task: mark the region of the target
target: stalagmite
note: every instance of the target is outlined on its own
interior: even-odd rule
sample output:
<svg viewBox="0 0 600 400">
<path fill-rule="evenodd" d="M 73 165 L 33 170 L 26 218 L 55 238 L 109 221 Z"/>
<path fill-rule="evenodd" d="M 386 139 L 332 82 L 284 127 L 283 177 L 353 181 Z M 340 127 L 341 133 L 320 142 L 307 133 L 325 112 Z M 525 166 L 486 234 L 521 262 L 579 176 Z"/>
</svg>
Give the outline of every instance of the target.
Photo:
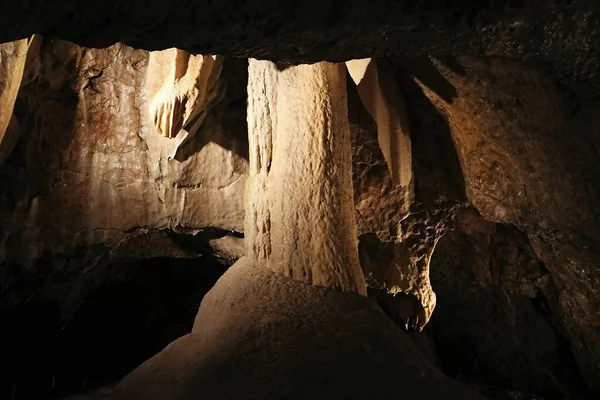
<svg viewBox="0 0 600 400">
<path fill-rule="evenodd" d="M 22 79 L 29 46 L 31 39 L 23 39 L 12 42 L 0 44 L 0 164 L 6 156 L 5 145 L 5 137 L 10 125 L 16 126 L 17 122 L 13 115 L 13 110 Z"/>
<path fill-rule="evenodd" d="M 407 188 L 407 200 L 411 201 L 413 197 L 413 180 L 411 140 L 405 104 L 390 66 L 383 60 L 362 59 L 345 62 L 349 73 L 357 86 L 359 95 L 363 104 L 376 123 L 378 132 L 378 142 L 387 164 L 393 183 Z"/>
<path fill-rule="evenodd" d="M 248 115 L 250 154 L 250 173 L 247 197 L 245 231 L 247 243 L 247 256 L 276 272 L 314 285 L 366 294 L 364 279 L 359 265 L 353 203 L 350 134 L 348 122 L 344 67 L 340 64 L 321 63 L 287 68 L 281 72 L 272 62 L 251 60 L 249 68 L 249 102 Z"/>
<path fill-rule="evenodd" d="M 158 133 L 169 138 L 175 138 L 182 128 L 194 121 L 221 92 L 218 88 L 217 81 L 221 74 L 223 59 L 219 56 L 192 55 L 182 50 L 173 48 L 161 51 L 155 51 L 150 53 L 147 71 L 146 86 L 149 102 L 149 114 Z M 193 124 L 196 129 L 198 124 Z"/>
</svg>

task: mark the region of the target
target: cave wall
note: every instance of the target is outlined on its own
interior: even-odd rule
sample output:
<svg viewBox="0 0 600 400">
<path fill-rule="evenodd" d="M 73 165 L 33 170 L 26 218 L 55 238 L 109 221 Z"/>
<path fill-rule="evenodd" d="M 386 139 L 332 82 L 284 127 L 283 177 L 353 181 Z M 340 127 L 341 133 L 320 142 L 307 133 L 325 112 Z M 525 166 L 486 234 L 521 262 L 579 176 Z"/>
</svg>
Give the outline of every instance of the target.
<svg viewBox="0 0 600 400">
<path fill-rule="evenodd" d="M 447 119 L 465 180 L 467 198 L 486 220 L 513 226 L 527 234 L 528 241 L 536 256 L 550 272 L 550 277 L 558 293 L 548 305 L 561 321 L 559 329 L 567 331 L 576 360 L 588 383 L 597 390 L 600 373 L 600 323 L 597 310 L 600 305 L 598 247 L 600 236 L 598 190 L 600 186 L 600 160 L 599 155 L 598 104 L 579 99 L 565 91 L 538 69 L 518 61 L 496 57 L 485 59 L 463 57 L 435 63 L 439 72 L 456 90 L 456 96 L 445 100 L 423 82 L 424 91 Z"/>
<path fill-rule="evenodd" d="M 44 40 L 31 67 L 35 74 L 20 90 L 14 111 L 20 124 L 18 144 L 0 169 L 0 255 L 3 265 L 14 265 L 19 267 L 1 269 L 5 296 L 13 296 L 11 289 L 26 274 L 32 275 L 36 263 L 59 254 L 68 259 L 72 256 L 84 267 L 78 274 L 85 281 L 85 270 L 93 271 L 98 258 L 132 256 L 133 251 L 141 251 L 134 238 L 159 230 L 193 231 L 204 228 L 219 228 L 225 231 L 241 231 L 243 226 L 243 196 L 247 164 L 247 147 L 244 136 L 240 139 L 234 135 L 245 134 L 245 97 L 236 100 L 235 81 L 231 85 L 231 95 L 212 113 L 205 126 L 210 135 L 199 133 L 194 138 L 195 154 L 180 162 L 172 159 L 182 138 L 170 140 L 157 135 L 143 110 L 147 109 L 143 87 L 148 53 L 120 45 L 98 50 L 82 48 L 67 42 Z M 142 257 L 180 255 L 182 251 L 162 235 L 153 234 L 154 246 L 147 246 Z"/>
<path fill-rule="evenodd" d="M 407 206 L 401 189 L 393 186 L 376 140 L 376 128 L 350 82 L 348 89 L 350 127 L 353 138 L 353 164 L 357 236 L 373 235 L 380 252 L 375 261 L 382 268 L 391 268 L 388 242 L 401 239 L 411 263 L 421 268 L 433 251 L 431 280 L 440 301 L 429 325 L 417 341 L 427 341 L 443 371 L 465 380 L 535 393 L 549 398 L 584 398 L 598 392 L 600 345 L 598 242 L 597 178 L 600 142 L 597 106 L 570 93 L 545 74 L 523 62 L 499 58 L 464 57 L 460 58 L 390 57 L 407 104 L 413 145 L 416 202 Z M 243 254 L 243 197 L 247 174 L 246 97 L 246 60 L 224 60 L 225 98 L 210 112 L 204 125 L 187 147 L 183 161 L 173 159 L 184 133 L 171 141 L 155 133 L 145 113 L 144 74 L 149 53 L 118 44 L 105 49 L 83 48 L 67 42 L 43 39 L 38 56 L 27 66 L 32 75 L 20 90 L 14 112 L 19 124 L 17 145 L 0 169 L 0 292 L 3 310 L 37 301 L 51 302 L 62 315 L 73 315 L 89 295 L 104 284 L 133 278 L 123 261 L 165 257 L 198 259 L 200 253 L 215 253 L 227 264 Z M 457 363 L 454 349 L 466 349 L 465 361 Z"/>
</svg>

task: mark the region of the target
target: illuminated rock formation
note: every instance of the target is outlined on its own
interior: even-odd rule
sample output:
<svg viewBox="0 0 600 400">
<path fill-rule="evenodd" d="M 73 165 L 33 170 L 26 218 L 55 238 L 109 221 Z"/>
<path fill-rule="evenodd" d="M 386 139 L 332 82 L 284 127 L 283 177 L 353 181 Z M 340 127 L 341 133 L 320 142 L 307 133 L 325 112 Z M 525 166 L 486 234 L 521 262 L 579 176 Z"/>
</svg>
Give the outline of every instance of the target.
<svg viewBox="0 0 600 400">
<path fill-rule="evenodd" d="M 17 130 L 18 121 L 13 114 L 13 110 L 22 79 L 28 52 L 29 45 L 32 39 L 23 39 L 12 42 L 0 44 L 0 166 L 10 149 L 5 149 L 11 145 L 6 143 L 6 136 L 9 129 Z"/>
<path fill-rule="evenodd" d="M 250 399 L 279 398 L 394 398 L 400 387 L 404 396 L 429 398 L 480 399 L 478 395 L 444 376 L 426 360 L 372 302 L 364 297 L 366 290 L 358 259 L 352 196 L 350 133 L 348 125 L 344 68 L 342 64 L 322 63 L 279 69 L 271 62 L 250 60 L 248 88 L 249 98 L 250 177 L 246 208 L 247 255 L 232 266 L 203 300 L 191 333 L 177 340 L 124 378 L 110 399 L 146 399 L 241 398 Z"/>
<path fill-rule="evenodd" d="M 180 130 L 199 116 L 219 94 L 217 82 L 222 69 L 222 57 L 197 55 L 192 55 L 182 50 L 173 48 L 161 51 L 150 52 L 147 73 L 146 84 L 149 101 L 149 113 L 157 132 L 169 138 L 174 138 Z M 193 125 L 196 130 L 198 125 Z"/>
<path fill-rule="evenodd" d="M 392 180 L 395 184 L 408 188 L 408 201 L 412 200 L 413 182 L 411 140 L 405 103 L 399 89 L 392 68 L 384 60 L 362 59 L 345 62 L 349 72 L 357 87 L 362 103 L 375 121 L 377 125 L 379 145 L 389 169 Z"/>
<path fill-rule="evenodd" d="M 293 67 L 280 71 L 272 62 L 251 60 L 249 68 L 249 101 L 248 116 L 251 165 L 247 198 L 245 230 L 248 255 L 260 265 L 266 266 L 276 272 L 315 285 L 366 294 L 365 284 L 359 263 L 353 206 L 350 134 L 347 117 L 345 72 L 341 64 L 322 63 Z"/>
</svg>

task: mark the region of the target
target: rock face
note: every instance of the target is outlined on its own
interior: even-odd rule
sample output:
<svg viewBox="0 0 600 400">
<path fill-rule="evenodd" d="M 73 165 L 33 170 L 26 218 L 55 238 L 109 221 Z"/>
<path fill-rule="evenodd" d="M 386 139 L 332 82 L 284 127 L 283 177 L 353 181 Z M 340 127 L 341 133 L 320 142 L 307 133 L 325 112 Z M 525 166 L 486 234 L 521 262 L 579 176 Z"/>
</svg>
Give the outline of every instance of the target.
<svg viewBox="0 0 600 400">
<path fill-rule="evenodd" d="M 248 256 L 258 264 L 279 273 L 315 285 L 367 295 L 359 262 L 352 196 L 352 170 L 350 132 L 348 127 L 345 70 L 343 64 L 320 63 L 287 68 L 281 72 L 272 62 L 250 60 L 248 95 L 249 96 L 248 123 L 251 168 L 247 195 L 245 230 Z"/>
<path fill-rule="evenodd" d="M 379 145 L 389 170 L 392 181 L 395 185 L 405 186 L 407 194 L 406 205 L 411 203 L 413 196 L 413 181 L 411 141 L 405 102 L 399 90 L 393 71 L 385 60 L 381 59 L 377 60 L 368 59 L 366 60 L 352 60 L 346 63 L 349 73 L 357 86 L 359 95 L 363 104 L 371 116 L 377 122 L 378 139 Z"/>
<path fill-rule="evenodd" d="M 465 373 L 473 379 L 497 387 L 510 387 L 517 390 L 534 393 L 543 398 L 594 398 L 580 373 L 573 351 L 555 309 L 561 296 L 552 273 L 534 252 L 526 235 L 505 224 L 497 224 L 486 221 L 473 209 L 466 209 L 457 215 L 455 230 L 446 234 L 439 242 L 432 259 L 431 279 L 438 295 L 438 306 L 424 334 L 436 350 L 436 359 L 452 377 Z M 492 390 L 484 393 L 492 395 Z"/>
<path fill-rule="evenodd" d="M 399 330 L 370 300 L 356 294 L 329 290 L 297 281 L 272 272 L 268 268 L 254 266 L 251 260 L 243 258 L 228 270 L 202 302 L 191 334 L 181 338 L 125 378 L 109 399 L 195 399 L 201 394 L 204 398 L 289 399 L 320 398 L 395 398 L 400 390 L 407 397 L 462 399 L 483 399 L 479 395 L 447 378 L 428 363 Z"/>
<path fill-rule="evenodd" d="M 3 259 L 25 262 L 42 254 L 45 250 L 58 251 L 66 245 L 86 245 L 107 241 L 115 243 L 124 238 L 124 233 L 147 228 L 181 228 L 217 227 L 241 232 L 243 218 L 242 201 L 247 165 L 244 154 L 237 155 L 231 126 L 223 126 L 217 121 L 225 113 L 231 115 L 225 106 L 205 122 L 211 138 L 205 135 L 198 140 L 202 146 L 193 156 L 182 162 L 171 159 L 179 143 L 159 137 L 143 111 L 148 109 L 144 98 L 144 75 L 148 54 L 119 45 L 103 50 L 84 49 L 64 42 L 45 41 L 39 57 L 45 69 L 21 90 L 17 114 L 23 117 L 21 140 L 2 170 L 4 206 L 14 217 L 2 219 L 3 241 L 27 242 L 11 235 L 14 229 L 21 231 L 25 225 L 28 230 L 14 235 L 34 235 L 30 239 L 31 247 L 14 250 L 14 254 L 3 253 Z M 30 182 L 27 188 L 14 183 L 18 180 Z M 45 167 L 43 171 L 38 169 L 39 162 Z M 49 141 L 43 149 L 44 137 Z"/>
</svg>

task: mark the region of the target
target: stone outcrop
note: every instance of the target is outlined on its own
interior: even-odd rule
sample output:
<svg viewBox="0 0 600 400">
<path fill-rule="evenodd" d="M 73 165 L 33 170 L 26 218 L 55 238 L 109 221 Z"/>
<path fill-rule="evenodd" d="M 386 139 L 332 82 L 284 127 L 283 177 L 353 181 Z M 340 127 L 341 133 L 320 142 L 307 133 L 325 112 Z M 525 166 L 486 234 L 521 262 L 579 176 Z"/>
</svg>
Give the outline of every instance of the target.
<svg viewBox="0 0 600 400">
<path fill-rule="evenodd" d="M 14 113 L 20 124 L 15 146 L 0 170 L 0 248 L 2 297 L 6 304 L 15 304 L 32 297 L 46 299 L 72 310 L 88 293 L 107 279 L 104 268 L 109 263 L 134 253 L 131 249 L 147 239 L 161 237 L 160 245 L 148 246 L 143 257 L 181 255 L 181 249 L 161 232 L 174 231 L 192 236 L 203 229 L 218 227 L 224 234 L 243 231 L 243 201 L 247 172 L 247 149 L 245 108 L 246 62 L 242 60 L 240 74 L 235 60 L 224 66 L 224 74 L 230 76 L 228 93 L 206 118 L 203 125 L 185 149 L 189 152 L 183 161 L 172 159 L 181 148 L 185 135 L 170 140 L 157 134 L 146 112 L 148 108 L 144 93 L 148 52 L 118 45 L 105 49 L 86 49 L 66 42 L 41 39 L 38 55 L 26 69 Z M 52 279 L 44 280 L 41 287 L 35 285 L 37 266 L 51 265 L 52 276 L 59 270 L 71 283 L 68 290 L 55 291 Z M 28 294 L 17 292 L 16 287 L 25 288 Z"/>
<path fill-rule="evenodd" d="M 464 209 L 457 214 L 455 229 L 440 239 L 432 259 L 431 279 L 438 295 L 438 307 L 425 331 L 425 336 L 434 348 L 435 358 L 447 366 L 444 370 L 452 376 L 468 371 L 471 380 L 497 387 L 507 386 L 515 390 L 531 393 L 528 398 L 562 398 L 585 399 L 594 398 L 583 378 L 559 320 L 554 310 L 564 296 L 546 263 L 540 260 L 530 244 L 526 234 L 509 225 L 492 223 L 483 219 L 475 209 Z M 447 360 L 456 360 L 456 365 L 450 365 Z M 491 396 L 493 391 L 488 389 L 485 393 Z"/>
<path fill-rule="evenodd" d="M 321 63 L 291 67 L 281 71 L 272 62 L 250 60 L 248 126 L 250 151 L 250 171 L 246 210 L 247 255 L 235 263 L 203 300 L 191 334 L 179 339 L 127 376 L 111 395 L 110 399 L 192 399 L 200 394 L 209 398 L 304 398 L 327 397 L 356 398 L 390 398 L 402 387 L 404 395 L 434 398 L 478 399 L 482 397 L 446 378 L 425 360 L 374 304 L 360 296 L 367 294 L 359 263 L 352 206 L 351 145 L 347 116 L 345 78 L 343 64 Z"/>
<path fill-rule="evenodd" d="M 438 71 L 456 90 L 456 96 L 445 100 L 432 88 L 422 84 L 424 92 L 447 118 L 464 176 L 467 197 L 487 221 L 513 225 L 526 232 L 531 246 L 556 283 L 559 296 L 548 306 L 562 319 L 559 329 L 568 331 L 579 367 L 591 386 L 598 388 L 600 341 L 597 333 L 600 328 L 597 311 L 600 306 L 598 250 L 600 242 L 598 195 L 600 189 L 597 105 L 567 95 L 552 81 L 539 71 L 512 60 L 499 58 L 481 59 L 463 57 L 450 62 L 434 61 Z"/>
<path fill-rule="evenodd" d="M 394 190 L 394 205 L 390 207 L 375 194 L 377 187 L 361 188 L 357 191 L 360 195 L 355 206 L 361 221 L 359 230 L 367 233 L 361 237 L 360 255 L 362 267 L 369 287 L 381 290 L 396 297 L 406 327 L 422 330 L 429 320 L 435 308 L 436 297 L 429 280 L 429 263 L 437 240 L 443 233 L 428 235 L 416 241 L 411 239 L 419 231 L 435 225 L 421 212 L 415 212 L 411 137 L 406 107 L 391 66 L 383 58 L 346 61 L 349 74 L 357 87 L 357 92 L 362 104 L 376 124 L 378 146 L 389 170 L 383 184 Z M 360 148 L 364 146 L 366 137 L 354 137 Z M 386 224 L 391 229 L 387 232 L 380 231 Z M 387 211 L 380 213 L 381 207 Z M 389 216 L 390 211 L 397 215 Z M 365 170 L 360 166 L 356 170 Z M 367 189 L 366 194 L 361 191 Z"/>
</svg>

